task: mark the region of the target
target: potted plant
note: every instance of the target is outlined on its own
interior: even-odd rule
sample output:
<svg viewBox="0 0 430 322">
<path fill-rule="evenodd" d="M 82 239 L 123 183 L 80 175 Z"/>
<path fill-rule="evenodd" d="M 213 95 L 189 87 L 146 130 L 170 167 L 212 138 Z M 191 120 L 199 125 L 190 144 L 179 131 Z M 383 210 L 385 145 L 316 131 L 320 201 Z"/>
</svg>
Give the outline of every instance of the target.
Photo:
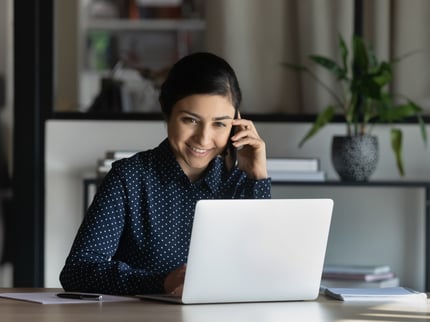
<svg viewBox="0 0 430 322">
<path fill-rule="evenodd" d="M 379 62 L 370 45 L 365 42 L 362 37 L 354 36 L 352 42 L 352 58 L 343 38 L 339 35 L 340 64 L 334 60 L 320 55 L 309 55 L 310 60 L 332 73 L 342 89 L 341 95 L 324 83 L 307 66 L 288 63 L 282 65 L 297 71 L 305 72 L 326 89 L 334 99 L 334 104 L 326 107 L 317 117 L 311 128 L 299 143 L 300 147 L 335 117 L 340 112 L 346 124 L 346 134 L 344 138 L 334 137 L 332 144 L 332 159 L 334 167 L 343 180 L 365 181 L 376 167 L 378 147 L 377 138 L 371 135 L 371 131 L 374 125 L 378 123 L 391 124 L 391 146 L 400 175 L 404 176 L 404 169 L 402 155 L 402 130 L 395 124 L 411 117 L 416 117 L 420 128 L 423 142 L 427 143 L 425 124 L 421 115 L 422 108 L 406 97 L 389 93 L 386 86 L 393 80 L 393 66 L 406 56 L 389 62 L 383 61 Z M 396 103 L 397 98 L 403 99 L 403 103 Z M 343 164 L 348 161 L 353 163 Z"/>
</svg>

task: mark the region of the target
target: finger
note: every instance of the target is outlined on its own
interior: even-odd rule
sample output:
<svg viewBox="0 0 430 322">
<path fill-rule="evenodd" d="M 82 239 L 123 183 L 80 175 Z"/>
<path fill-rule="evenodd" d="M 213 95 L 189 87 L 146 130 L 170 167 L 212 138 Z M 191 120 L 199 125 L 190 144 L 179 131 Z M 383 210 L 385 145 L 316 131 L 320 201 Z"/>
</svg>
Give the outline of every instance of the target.
<svg viewBox="0 0 430 322">
<path fill-rule="evenodd" d="M 250 126 L 250 125 L 245 124 L 247 125 L 242 125 L 240 131 L 237 132 L 234 137 L 233 136 L 234 141 L 239 141 L 247 137 L 252 137 L 257 138 L 258 136 L 258 135 Z"/>
<path fill-rule="evenodd" d="M 174 296 L 181 297 L 183 292 L 183 284 L 180 285 L 173 290 L 170 294 Z"/>
<path fill-rule="evenodd" d="M 186 270 L 186 266 L 184 265 L 180 267 L 179 267 L 176 272 L 176 274 L 177 278 L 183 281 L 183 280 L 185 276 Z"/>
<path fill-rule="evenodd" d="M 236 126 L 238 130 L 237 130 L 235 134 L 237 134 L 243 131 L 252 131 L 253 127 L 253 125 L 252 121 L 247 120 L 243 119 L 237 119 L 233 122 L 233 126 Z"/>
<path fill-rule="evenodd" d="M 236 119 L 236 120 L 234 123 L 235 126 L 239 126 L 240 130 L 243 131 L 252 131 L 254 128 L 253 122 L 249 120 L 243 119 Z"/>
<path fill-rule="evenodd" d="M 251 146 L 255 148 L 259 147 L 261 143 L 261 139 L 260 139 L 256 137 L 249 136 L 245 136 L 241 138 L 233 143 L 233 144 L 237 149 L 238 150 L 246 146 Z"/>
<path fill-rule="evenodd" d="M 243 126 L 245 131 L 251 131 L 252 129 L 252 122 L 248 122 L 250 123 L 246 124 Z"/>
</svg>

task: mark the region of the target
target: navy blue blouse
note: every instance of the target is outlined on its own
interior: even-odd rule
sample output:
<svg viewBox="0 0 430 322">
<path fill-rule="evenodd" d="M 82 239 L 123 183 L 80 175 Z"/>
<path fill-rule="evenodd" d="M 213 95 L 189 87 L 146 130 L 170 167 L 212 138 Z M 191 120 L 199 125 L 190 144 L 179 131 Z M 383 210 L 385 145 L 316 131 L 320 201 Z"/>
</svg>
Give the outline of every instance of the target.
<svg viewBox="0 0 430 322">
<path fill-rule="evenodd" d="M 68 291 L 99 292 L 109 294 L 128 294 L 161 293 L 165 277 L 173 270 L 187 261 L 187 256 L 195 205 L 199 199 L 264 198 L 271 198 L 271 179 L 254 180 L 247 178 L 246 173 L 236 168 L 231 171 L 226 169 L 222 158 L 215 158 L 209 165 L 203 178 L 195 182 L 190 181 L 177 162 L 166 138 L 157 148 L 138 153 L 132 157 L 115 162 L 112 168 L 103 181 L 82 223 L 60 276 L 62 287 Z"/>
</svg>

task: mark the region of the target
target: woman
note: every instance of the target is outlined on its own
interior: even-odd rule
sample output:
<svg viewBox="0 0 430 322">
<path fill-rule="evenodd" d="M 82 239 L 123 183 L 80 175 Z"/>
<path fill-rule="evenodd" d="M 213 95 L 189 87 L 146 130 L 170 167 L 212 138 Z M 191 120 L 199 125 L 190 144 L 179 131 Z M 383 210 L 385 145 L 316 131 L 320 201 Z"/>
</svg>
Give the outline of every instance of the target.
<svg viewBox="0 0 430 322">
<path fill-rule="evenodd" d="M 138 153 L 132 157 L 115 162 L 100 187 L 83 221 L 60 276 L 60 281 L 66 291 L 94 292 L 112 294 L 174 293 L 180 295 L 184 277 L 195 204 L 199 199 L 254 198 L 270 198 L 270 180 L 267 176 L 265 143 L 259 136 L 252 121 L 242 119 L 237 111 L 241 101 L 241 92 L 234 71 L 226 61 L 210 53 L 197 53 L 185 57 L 174 65 L 162 87 L 159 100 L 167 123 L 167 139 L 154 149 Z"/>
</svg>

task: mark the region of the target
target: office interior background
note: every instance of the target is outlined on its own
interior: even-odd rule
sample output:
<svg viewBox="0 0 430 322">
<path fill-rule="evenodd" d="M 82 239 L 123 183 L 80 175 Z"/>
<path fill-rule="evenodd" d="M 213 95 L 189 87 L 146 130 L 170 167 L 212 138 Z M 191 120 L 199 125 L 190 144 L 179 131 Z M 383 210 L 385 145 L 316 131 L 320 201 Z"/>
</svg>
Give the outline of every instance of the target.
<svg viewBox="0 0 430 322">
<path fill-rule="evenodd" d="M 330 96 L 314 83 L 282 68 L 282 61 L 294 61 L 306 63 L 306 56 L 312 52 L 335 56 L 339 32 L 349 41 L 354 29 L 354 0 L 219 0 L 215 1 L 199 1 L 204 19 L 204 48 L 225 57 L 236 70 L 244 94 L 243 111 L 257 116 L 256 126 L 266 142 L 268 157 L 317 157 L 329 179 L 338 179 L 330 161 L 330 144 L 332 135 L 345 133 L 344 125 L 339 123 L 330 124 L 316 137 L 298 149 L 298 143 L 309 127 L 312 116 L 330 102 Z M 99 83 L 97 79 L 86 78 L 82 86 L 82 67 L 86 10 L 89 1 L 53 0 L 53 40 L 54 58 L 52 62 L 54 74 L 52 113 L 44 121 L 43 153 L 44 191 L 42 279 L 35 283 L 47 287 L 59 287 L 58 276 L 83 215 L 84 179 L 94 177 L 97 161 L 109 150 L 144 150 L 157 145 L 165 136 L 164 122 L 159 118 L 147 120 L 143 117 L 85 117 L 85 110 L 92 97 L 90 87 L 97 93 Z M 274 186 L 273 197 L 299 198 L 328 197 L 335 199 L 335 209 L 326 257 L 326 262 L 353 264 L 389 264 L 400 278 L 402 284 L 423 291 L 425 283 L 425 190 L 420 187 L 404 187 L 389 183 L 384 186 Z M 430 3 L 425 0 L 378 0 L 363 2 L 363 33 L 374 45 L 379 56 L 389 59 L 417 49 L 418 53 L 397 67 L 393 90 L 406 94 L 419 103 L 430 113 L 430 75 L 425 71 L 430 52 L 429 23 Z M 14 172 L 14 126 L 20 116 L 15 113 L 14 84 L 14 21 L 14 0 L 0 1 L 0 75 L 5 81 L 5 98 L 0 109 L 1 131 L 1 144 L 11 177 Z M 430 181 L 430 151 L 421 144 L 416 123 L 399 124 L 404 131 L 404 152 L 406 176 L 399 178 L 389 144 L 389 133 L 385 125 L 377 125 L 373 131 L 380 141 L 380 158 L 372 180 L 401 181 Z M 1 286 L 20 285 L 11 262 L 0 265 Z M 31 247 L 32 240 L 20 235 L 24 247 Z"/>
</svg>

